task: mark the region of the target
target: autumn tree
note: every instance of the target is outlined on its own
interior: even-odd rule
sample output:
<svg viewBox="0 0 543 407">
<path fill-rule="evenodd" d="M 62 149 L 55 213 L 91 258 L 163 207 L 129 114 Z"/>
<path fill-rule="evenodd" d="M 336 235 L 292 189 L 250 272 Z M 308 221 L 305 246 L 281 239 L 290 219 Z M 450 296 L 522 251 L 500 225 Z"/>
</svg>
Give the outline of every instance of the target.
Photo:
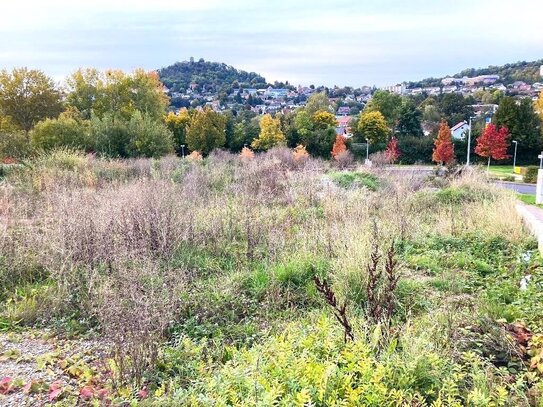
<svg viewBox="0 0 543 407">
<path fill-rule="evenodd" d="M 432 160 L 440 165 L 449 164 L 453 162 L 455 158 L 454 147 L 452 142 L 452 138 L 451 131 L 446 121 L 442 120 L 438 134 L 434 142 L 434 148 L 432 156 Z"/>
<path fill-rule="evenodd" d="M 103 72 L 90 68 L 88 69 L 79 69 L 67 78 L 66 85 L 68 92 L 66 99 L 67 105 L 77 108 L 85 119 L 90 119 L 93 114 L 101 118 L 107 113 L 111 113 L 128 121 L 136 109 L 154 120 L 161 120 L 169 103 L 169 99 L 163 91 L 164 87 L 155 71 L 147 72 L 139 68 L 131 73 L 127 73 L 120 70 L 108 70 Z"/>
<path fill-rule="evenodd" d="M 348 150 L 347 149 L 345 142 L 346 138 L 342 135 L 338 135 L 337 134 L 336 139 L 331 152 L 332 157 L 335 159 L 342 153 L 343 153 Z"/>
<path fill-rule="evenodd" d="M 370 111 L 362 113 L 358 122 L 358 130 L 361 135 L 366 139 L 369 144 L 374 144 L 379 142 L 384 141 L 389 133 L 389 129 L 385 120 L 384 116 L 378 111 Z"/>
<path fill-rule="evenodd" d="M 335 115 L 327 111 L 318 111 L 314 113 L 311 119 L 314 127 L 317 128 L 324 129 L 328 127 L 337 127 L 337 121 Z"/>
<path fill-rule="evenodd" d="M 390 163 L 394 163 L 398 160 L 401 155 L 401 152 L 398 145 L 398 140 L 394 137 L 392 137 L 388 144 L 386 149 L 385 151 L 385 155 L 387 159 Z"/>
<path fill-rule="evenodd" d="M 181 146 L 186 144 L 186 136 L 187 130 L 191 120 L 191 117 L 187 109 L 180 109 L 178 113 L 170 112 L 166 115 L 165 119 L 165 123 L 173 135 L 174 145 L 175 149 L 178 154 L 182 152 Z"/>
<path fill-rule="evenodd" d="M 498 160 L 503 160 L 510 157 L 507 153 L 507 151 L 509 144 L 510 133 L 506 126 L 498 128 L 495 124 L 489 124 L 482 133 L 483 134 L 476 139 L 475 153 L 482 157 L 487 158 L 487 171 L 489 168 L 491 159 Z"/>
<path fill-rule="evenodd" d="M 254 139 L 251 145 L 254 149 L 263 150 L 267 150 L 277 145 L 286 143 L 286 139 L 280 128 L 280 123 L 279 119 L 275 119 L 269 114 L 265 114 L 262 118 L 260 122 L 260 133 L 258 138 Z"/>
<path fill-rule="evenodd" d="M 30 70 L 26 68 L 16 68 L 9 72 L 5 70 L 0 71 L 0 114 L 10 117 L 11 121 L 22 129 L 27 134 L 37 122 L 46 118 L 50 118 L 57 117 L 62 110 L 61 96 L 52 79 L 39 70 Z"/>
<path fill-rule="evenodd" d="M 186 139 L 188 148 L 193 151 L 198 151 L 203 154 L 207 154 L 213 150 L 213 149 L 223 147 L 226 141 L 225 134 L 225 130 L 226 120 L 221 114 L 217 113 L 210 109 L 205 109 L 200 111 L 196 111 L 192 117 L 186 133 Z"/>
</svg>

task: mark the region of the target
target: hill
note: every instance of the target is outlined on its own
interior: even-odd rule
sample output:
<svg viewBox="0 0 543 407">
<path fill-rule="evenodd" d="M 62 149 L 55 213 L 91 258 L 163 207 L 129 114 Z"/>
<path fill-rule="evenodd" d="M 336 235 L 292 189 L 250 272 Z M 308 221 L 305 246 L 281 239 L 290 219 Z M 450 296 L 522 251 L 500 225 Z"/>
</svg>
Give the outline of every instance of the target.
<svg viewBox="0 0 543 407">
<path fill-rule="evenodd" d="M 190 61 L 177 62 L 170 66 L 162 68 L 158 71 L 161 79 L 164 84 L 174 92 L 183 91 L 191 87 L 200 90 L 215 93 L 223 92 L 230 93 L 231 89 L 241 87 L 246 88 L 263 87 L 267 84 L 265 78 L 256 73 L 243 71 L 223 63 L 205 61 L 201 59 L 195 62 L 192 57 Z"/>
<path fill-rule="evenodd" d="M 485 68 L 468 68 L 456 74 L 452 75 L 452 77 L 461 78 L 465 76 L 469 77 L 473 77 L 481 75 L 487 75 L 494 74 L 500 76 L 500 82 L 506 85 L 508 85 L 516 81 L 522 81 L 531 84 L 541 81 L 540 70 L 540 66 L 543 65 L 543 58 L 532 62 L 521 61 L 513 63 L 497 66 L 492 65 Z M 408 82 L 408 87 L 417 87 L 440 86 L 442 78 L 428 78 L 420 81 Z"/>
</svg>

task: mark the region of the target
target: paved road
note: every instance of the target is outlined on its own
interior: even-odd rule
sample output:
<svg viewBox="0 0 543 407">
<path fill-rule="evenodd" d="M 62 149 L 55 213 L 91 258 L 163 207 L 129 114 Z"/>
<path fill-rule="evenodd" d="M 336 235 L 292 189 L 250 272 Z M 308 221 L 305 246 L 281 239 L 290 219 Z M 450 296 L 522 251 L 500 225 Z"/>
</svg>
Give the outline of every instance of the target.
<svg viewBox="0 0 543 407">
<path fill-rule="evenodd" d="M 515 191 L 518 193 L 535 195 L 536 193 L 536 185 L 534 184 L 527 184 L 508 182 L 496 182 L 496 185 L 508 189 Z"/>
</svg>

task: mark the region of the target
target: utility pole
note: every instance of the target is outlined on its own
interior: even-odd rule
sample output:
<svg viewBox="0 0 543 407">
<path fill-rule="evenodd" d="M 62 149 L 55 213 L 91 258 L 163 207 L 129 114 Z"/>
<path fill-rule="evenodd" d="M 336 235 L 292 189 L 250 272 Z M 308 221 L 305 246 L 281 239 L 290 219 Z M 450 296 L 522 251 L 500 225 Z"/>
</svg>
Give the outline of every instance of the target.
<svg viewBox="0 0 543 407">
<path fill-rule="evenodd" d="M 468 141 L 467 146 L 467 156 L 466 165 L 469 166 L 470 164 L 470 153 L 471 143 L 472 125 L 472 119 L 475 117 L 470 116 L 469 119 Z"/>
</svg>

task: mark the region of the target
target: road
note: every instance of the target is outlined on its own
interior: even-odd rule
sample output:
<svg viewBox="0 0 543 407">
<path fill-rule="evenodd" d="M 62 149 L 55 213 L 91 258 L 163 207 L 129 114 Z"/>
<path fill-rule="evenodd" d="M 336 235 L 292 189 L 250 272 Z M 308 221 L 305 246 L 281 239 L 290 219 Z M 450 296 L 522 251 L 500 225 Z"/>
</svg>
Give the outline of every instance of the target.
<svg viewBox="0 0 543 407">
<path fill-rule="evenodd" d="M 512 190 L 518 193 L 535 195 L 536 193 L 536 185 L 534 184 L 527 184 L 508 182 L 496 182 L 496 186 L 497 185 L 504 188 Z"/>
</svg>

